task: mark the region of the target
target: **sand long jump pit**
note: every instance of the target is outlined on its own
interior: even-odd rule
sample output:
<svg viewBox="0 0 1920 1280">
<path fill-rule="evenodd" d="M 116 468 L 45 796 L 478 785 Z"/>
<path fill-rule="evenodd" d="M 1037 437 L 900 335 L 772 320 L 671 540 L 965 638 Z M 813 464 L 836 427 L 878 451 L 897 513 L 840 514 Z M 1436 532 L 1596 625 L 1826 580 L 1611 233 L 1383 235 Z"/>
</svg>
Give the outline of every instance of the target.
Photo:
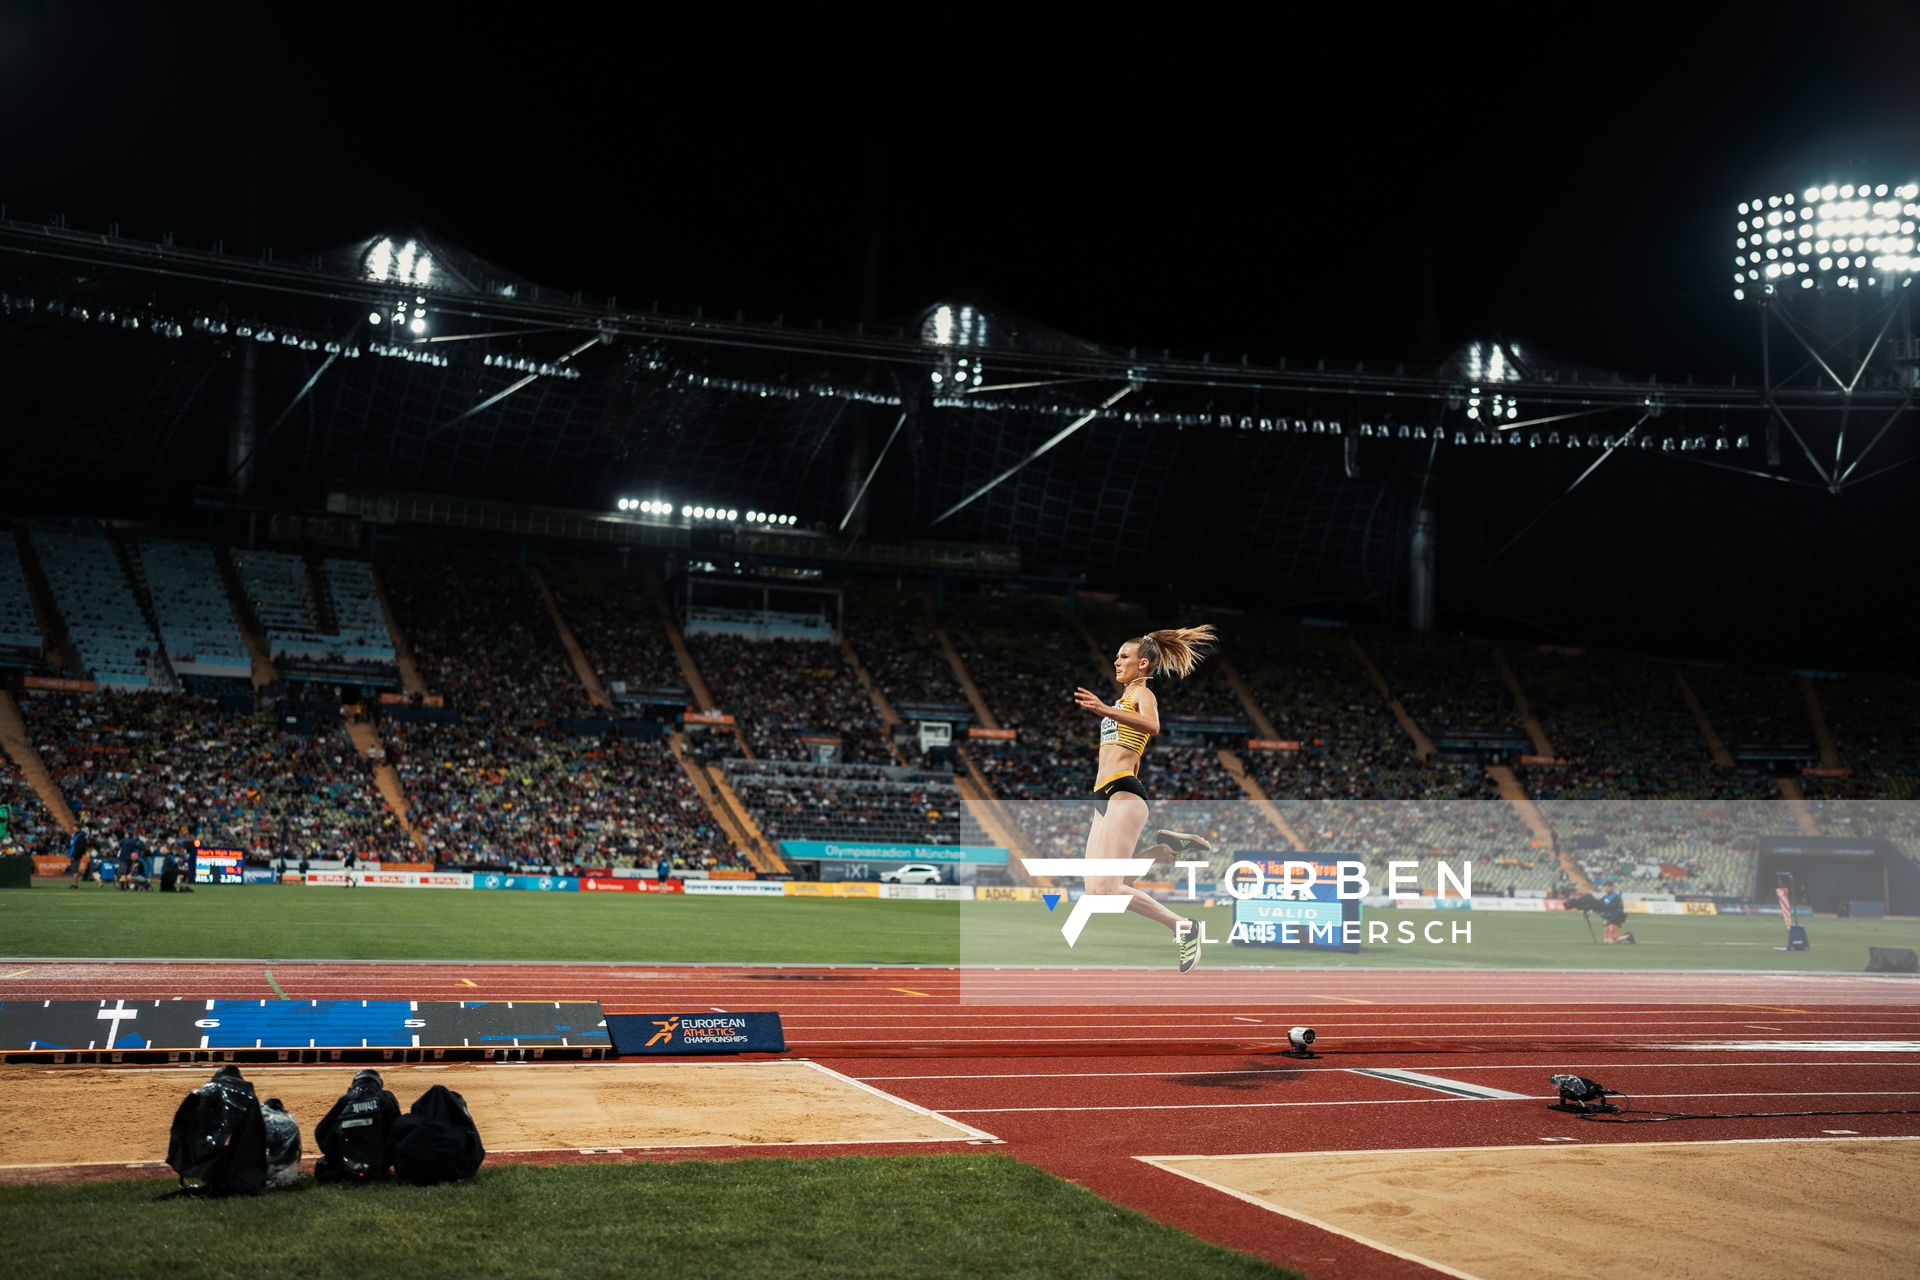
<svg viewBox="0 0 1920 1280">
<path fill-rule="evenodd" d="M 1546 1280 L 1582 1277 L 1813 1275 L 1912 1277 L 1920 1251 L 1920 1138 L 1608 1143 L 1588 1146 L 1502 1147 L 1262 1155 L 1141 1157 L 1145 1162 L 1234 1196 L 1260 1209 L 1284 1214 L 1457 1276 Z"/>
<path fill-rule="evenodd" d="M 403 1110 L 435 1083 L 464 1095 L 489 1153 L 741 1146 L 986 1141 L 992 1136 L 806 1061 L 784 1060 L 746 1063 L 695 1063 L 397 1066 L 378 1068 Z M 14 1066 L 0 1069 L 0 1088 L 11 1103 L 0 1110 L 0 1171 L 163 1161 L 173 1114 L 180 1100 L 217 1069 L 209 1065 L 183 1068 L 51 1068 Z M 279 1097 L 299 1122 L 311 1157 L 313 1129 L 360 1069 L 355 1066 L 240 1066 L 260 1098 Z"/>
</svg>

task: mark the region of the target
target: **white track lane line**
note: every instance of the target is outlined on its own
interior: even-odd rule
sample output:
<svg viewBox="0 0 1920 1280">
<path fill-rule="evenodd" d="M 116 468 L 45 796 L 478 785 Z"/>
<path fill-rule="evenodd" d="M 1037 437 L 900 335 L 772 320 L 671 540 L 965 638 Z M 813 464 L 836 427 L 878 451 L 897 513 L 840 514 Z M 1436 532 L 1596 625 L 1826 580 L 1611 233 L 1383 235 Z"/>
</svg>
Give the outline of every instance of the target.
<svg viewBox="0 0 1920 1280">
<path fill-rule="evenodd" d="M 1203 1066 L 1178 1070 L 928 1074 L 922 1075 L 861 1076 L 868 1081 L 1003 1080 L 1097 1078 L 1257 1075 L 1296 1075 L 1304 1072 L 1350 1070 L 1339 1066 L 1291 1066 L 1210 1070 Z M 1859 1067 L 1887 1068 L 1920 1066 L 1920 1062 L 1871 1061 L 1849 1062 L 1813 1061 L 1794 1061 L 1743 1063 L 1695 1061 L 1666 1063 L 1608 1062 L 1582 1064 L 1582 1070 L 1654 1069 L 1731 1070 L 1776 1068 Z M 1482 1064 L 1462 1063 L 1420 1064 L 1424 1069 L 1462 1071 L 1551 1070 L 1567 1066 L 1564 1061 L 1521 1064 Z"/>
<path fill-rule="evenodd" d="M 1526 1099 L 1528 1095 L 1400 1068 L 1348 1068 L 1351 1073 L 1460 1097 L 1502 1100 Z"/>
<path fill-rule="evenodd" d="M 890 1103 L 927 1116 L 959 1130 L 972 1140 L 997 1143 L 1001 1140 L 991 1134 L 960 1121 L 954 1120 L 951 1116 L 906 1100 L 852 1077 L 810 1060 L 797 1060 L 798 1064 L 825 1074 Z"/>
<path fill-rule="evenodd" d="M 1149 1163 L 1165 1160 L 1233 1161 L 1279 1159 L 1311 1159 L 1345 1155 L 1425 1155 L 1458 1153 L 1467 1154 L 1490 1151 L 1532 1151 L 1540 1149 L 1532 1144 L 1492 1144 L 1481 1146 L 1463 1146 L 1408 1148 L 1357 1148 L 1302 1150 L 1270 1153 L 1207 1154 L 1203 1153 L 1145 1155 L 1132 1158 Z M 1829 1142 L 1829 1137 L 1808 1137 L 1772 1138 L 1679 1139 L 1638 1142 L 1631 1144 L 1634 1150 L 1650 1147 L 1684 1147 L 1789 1143 Z M 1920 1142 L 1920 1135 L 1868 1135 L 1857 1139 L 1863 1142 Z"/>
<path fill-rule="evenodd" d="M 1161 1162 L 1181 1158 L 1136 1156 L 1136 1160 L 1268 1212 L 1297 1221 L 1380 1252 L 1461 1280 L 1480 1280 L 1476 1276 L 1334 1225 L 1300 1212 L 1288 1209 L 1217 1182 L 1195 1173 Z"/>
<path fill-rule="evenodd" d="M 1765 1040 L 1748 1042 L 1733 1047 L 1735 1051 L 1798 1052 L 1854 1052 L 1903 1053 L 1920 1052 L 1920 1041 L 1797 1041 Z M 1723 1043 L 1693 1043 L 1689 1044 L 1668 1044 L 1663 1047 L 1674 1049 L 1698 1051 L 1721 1051 L 1731 1047 Z"/>
<path fill-rule="evenodd" d="M 1196 1103 L 1183 1104 L 1100 1105 L 1040 1107 L 948 1108 L 949 1115 L 1050 1112 L 1141 1111 L 1219 1109 L 1223 1110 L 1342 1106 L 1408 1105 L 1436 1105 L 1452 1102 L 1529 1101 L 1554 1102 L 1558 1095 L 1514 1095 L 1505 1099 L 1451 1097 L 1398 1099 Z M 1825 1097 L 1889 1097 L 1920 1098 L 1920 1091 L 1854 1091 L 1667 1093 L 1627 1094 L 1634 1101 L 1654 1099 L 1681 1099 Z"/>
</svg>

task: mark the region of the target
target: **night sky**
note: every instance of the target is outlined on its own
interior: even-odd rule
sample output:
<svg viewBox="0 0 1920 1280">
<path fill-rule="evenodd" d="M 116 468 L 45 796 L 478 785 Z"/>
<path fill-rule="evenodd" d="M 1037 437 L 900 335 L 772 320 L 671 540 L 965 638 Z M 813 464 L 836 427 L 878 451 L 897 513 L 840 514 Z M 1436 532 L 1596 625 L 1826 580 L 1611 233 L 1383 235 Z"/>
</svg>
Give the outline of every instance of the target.
<svg viewBox="0 0 1920 1280">
<path fill-rule="evenodd" d="M 1479 6 L 1417 28 L 1373 6 L 1343 29 L 1290 16 L 1247 27 L 1239 10 L 1178 34 L 1110 23 L 1085 9 L 1075 30 L 1045 30 L 966 10 L 914 10 L 776 29 L 741 11 L 703 28 L 665 24 L 651 7 L 592 13 L 577 6 L 54 4 L 7 6 L 0 97 L 0 198 L 16 218 L 66 212 L 73 225 L 301 253 L 416 224 L 532 280 L 631 299 L 841 321 L 899 319 L 940 298 L 989 302 L 1097 341 L 1235 356 L 1434 361 L 1467 339 L 1496 333 L 1631 375 L 1752 376 L 1752 319 L 1728 297 L 1734 203 L 1749 195 L 1860 175 L 1897 183 L 1920 175 L 1920 7 L 1893 3 L 1740 10 L 1738 19 L 1583 9 L 1573 18 Z"/>
</svg>

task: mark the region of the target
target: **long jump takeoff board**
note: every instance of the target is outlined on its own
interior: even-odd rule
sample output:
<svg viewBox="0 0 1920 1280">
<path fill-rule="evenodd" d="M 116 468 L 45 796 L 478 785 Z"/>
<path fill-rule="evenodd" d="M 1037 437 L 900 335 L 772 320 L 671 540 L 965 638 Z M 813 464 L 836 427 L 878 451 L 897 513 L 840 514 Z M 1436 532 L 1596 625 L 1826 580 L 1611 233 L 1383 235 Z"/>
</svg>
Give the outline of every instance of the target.
<svg viewBox="0 0 1920 1280">
<path fill-rule="evenodd" d="M 598 1002 L 259 1001 L 255 1000 L 0 1001 L 0 1054 L 7 1060 L 103 1061 L 235 1060 L 596 1059 L 610 1056 L 613 1046 Z"/>
</svg>

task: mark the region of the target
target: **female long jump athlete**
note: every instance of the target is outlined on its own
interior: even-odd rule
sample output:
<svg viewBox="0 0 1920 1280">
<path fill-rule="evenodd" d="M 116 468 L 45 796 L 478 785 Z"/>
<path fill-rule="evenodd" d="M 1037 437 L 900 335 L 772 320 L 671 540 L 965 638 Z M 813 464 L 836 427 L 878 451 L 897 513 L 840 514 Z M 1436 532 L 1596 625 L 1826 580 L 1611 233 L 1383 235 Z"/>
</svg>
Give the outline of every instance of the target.
<svg viewBox="0 0 1920 1280">
<path fill-rule="evenodd" d="M 1086 857 L 1109 859 L 1211 851 L 1213 846 L 1199 836 L 1164 830 L 1156 832 L 1159 843 L 1139 856 L 1134 853 L 1149 816 L 1147 793 L 1137 774 L 1150 736 L 1160 733 L 1158 702 L 1147 682 L 1152 676 L 1170 673 L 1183 678 L 1192 672 L 1216 639 L 1213 627 L 1162 629 L 1121 644 L 1114 660 L 1114 679 L 1123 691 L 1112 707 L 1086 688 L 1076 688 L 1075 701 L 1080 708 L 1101 717 L 1098 767 L 1094 792 L 1095 813 L 1086 845 Z M 1130 909 L 1167 927 L 1174 933 L 1180 973 L 1190 972 L 1199 959 L 1201 944 L 1197 928 L 1144 891 L 1130 886 L 1121 878 L 1088 877 L 1086 892 L 1131 896 Z"/>
</svg>

